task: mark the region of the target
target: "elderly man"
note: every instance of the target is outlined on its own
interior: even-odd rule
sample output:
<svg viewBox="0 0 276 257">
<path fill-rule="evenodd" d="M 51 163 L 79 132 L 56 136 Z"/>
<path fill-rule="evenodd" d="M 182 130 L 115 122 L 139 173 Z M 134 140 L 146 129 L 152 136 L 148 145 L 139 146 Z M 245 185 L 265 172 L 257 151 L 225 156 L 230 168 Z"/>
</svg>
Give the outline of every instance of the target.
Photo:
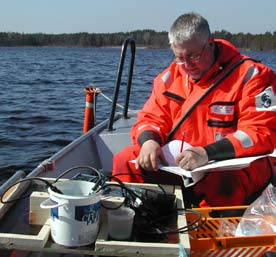
<svg viewBox="0 0 276 257">
<path fill-rule="evenodd" d="M 264 65 L 240 53 L 229 41 L 212 38 L 207 20 L 197 13 L 187 13 L 177 18 L 169 31 L 169 40 L 175 59 L 164 71 L 155 78 L 152 94 L 138 115 L 138 119 L 132 128 L 131 133 L 133 145 L 126 148 L 114 157 L 113 166 L 113 174 L 123 181 L 129 181 L 174 184 L 181 184 L 181 178 L 158 171 L 158 161 L 164 161 L 163 153 L 161 147 L 169 141 L 184 138 L 192 146 L 176 156 L 176 161 L 180 167 L 189 170 L 199 167 L 212 160 L 220 160 L 271 153 L 276 146 L 276 77 L 273 71 Z M 207 206 L 241 205 L 247 203 L 249 199 L 265 187 L 270 181 L 273 171 L 273 165 L 269 158 L 263 158 L 253 162 L 248 168 L 237 170 L 208 173 L 204 178 L 191 188 L 186 189 L 186 196 L 192 202 L 202 207 Z M 136 159 L 135 165 L 128 161 Z"/>
</svg>

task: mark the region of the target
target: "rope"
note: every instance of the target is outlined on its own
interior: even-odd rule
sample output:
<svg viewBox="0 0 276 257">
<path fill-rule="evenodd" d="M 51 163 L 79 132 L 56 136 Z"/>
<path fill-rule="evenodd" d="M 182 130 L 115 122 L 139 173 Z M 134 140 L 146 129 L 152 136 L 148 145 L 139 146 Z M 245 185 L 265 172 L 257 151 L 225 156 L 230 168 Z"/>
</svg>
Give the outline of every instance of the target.
<svg viewBox="0 0 276 257">
<path fill-rule="evenodd" d="M 100 94 L 101 95 L 110 102 L 112 103 L 112 99 L 111 99 L 103 93 L 101 91 Z M 123 109 L 125 108 L 121 105 L 117 103 L 117 104 L 115 105 L 119 107 Z"/>
</svg>

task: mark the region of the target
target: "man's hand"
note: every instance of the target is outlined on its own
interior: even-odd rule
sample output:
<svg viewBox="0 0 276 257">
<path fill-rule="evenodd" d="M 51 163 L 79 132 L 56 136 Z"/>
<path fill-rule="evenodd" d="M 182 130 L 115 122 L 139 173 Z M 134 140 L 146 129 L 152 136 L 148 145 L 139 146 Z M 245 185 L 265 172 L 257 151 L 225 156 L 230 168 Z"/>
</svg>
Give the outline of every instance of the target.
<svg viewBox="0 0 276 257">
<path fill-rule="evenodd" d="M 139 155 L 136 159 L 136 163 L 135 165 L 136 169 L 142 168 L 145 170 L 154 170 L 154 171 L 158 170 L 158 162 L 159 160 L 164 161 L 163 153 L 160 144 L 153 140 L 149 140 L 145 142 L 144 142 L 141 148 Z"/>
<path fill-rule="evenodd" d="M 207 164 L 208 160 L 208 156 L 207 153 L 203 147 L 192 147 L 187 149 L 181 153 L 176 157 L 176 161 L 180 167 L 186 170 L 192 170 L 203 165 Z"/>
</svg>

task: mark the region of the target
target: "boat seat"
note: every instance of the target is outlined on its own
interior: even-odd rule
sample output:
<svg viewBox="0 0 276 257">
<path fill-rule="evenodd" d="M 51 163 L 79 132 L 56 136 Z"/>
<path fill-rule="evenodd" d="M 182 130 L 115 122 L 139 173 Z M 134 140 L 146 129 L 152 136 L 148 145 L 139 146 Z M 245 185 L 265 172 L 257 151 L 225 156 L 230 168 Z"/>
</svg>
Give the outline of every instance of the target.
<svg viewBox="0 0 276 257">
<path fill-rule="evenodd" d="M 130 130 L 132 126 L 136 120 L 136 115 L 127 119 L 121 119 L 117 120 L 114 124 L 114 129 L 111 131 L 106 131 L 108 130 L 103 131 L 95 138 L 99 157 L 101 162 L 102 168 L 106 173 L 111 173 L 113 156 L 117 153 L 121 151 L 125 147 L 132 144 L 130 136 Z"/>
</svg>

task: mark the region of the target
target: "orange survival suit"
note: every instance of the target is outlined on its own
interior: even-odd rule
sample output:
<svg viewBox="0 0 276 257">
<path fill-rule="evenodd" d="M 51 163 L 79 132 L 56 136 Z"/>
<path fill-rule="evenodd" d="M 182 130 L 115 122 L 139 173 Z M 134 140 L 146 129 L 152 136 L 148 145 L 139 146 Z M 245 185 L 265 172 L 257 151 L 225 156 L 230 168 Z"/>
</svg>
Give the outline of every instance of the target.
<svg viewBox="0 0 276 257">
<path fill-rule="evenodd" d="M 181 66 L 173 62 L 170 66 L 155 78 L 152 94 L 138 114 L 138 119 L 130 131 L 133 144 L 114 156 L 112 173 L 124 182 L 152 182 L 170 184 L 181 184 L 181 178 L 159 172 L 147 172 L 147 175 L 153 174 L 153 180 L 147 180 L 147 177 L 133 175 L 143 173 L 146 171 L 136 170 L 133 164 L 129 162 L 137 157 L 141 146 L 146 140 L 153 139 L 163 145 L 169 140 L 180 139 L 185 132 L 185 140 L 193 146 L 203 146 L 207 152 L 209 160 L 218 160 L 271 153 L 276 147 L 276 77 L 273 71 L 264 65 L 253 60 L 243 60 L 247 57 L 239 53 L 235 47 L 227 41 L 216 39 L 216 62 L 208 72 L 197 82 L 193 81 L 185 72 Z M 249 198 L 268 184 L 273 171 L 273 166 L 269 157 L 254 161 L 247 169 L 210 173 L 201 180 L 191 189 L 193 194 L 198 200 L 200 206 L 240 205 L 245 203 Z M 202 95 L 206 94 L 198 105 L 192 107 Z M 178 123 L 186 112 L 190 112 L 183 122 Z M 214 89 L 207 93 L 205 92 L 216 83 Z"/>
</svg>

